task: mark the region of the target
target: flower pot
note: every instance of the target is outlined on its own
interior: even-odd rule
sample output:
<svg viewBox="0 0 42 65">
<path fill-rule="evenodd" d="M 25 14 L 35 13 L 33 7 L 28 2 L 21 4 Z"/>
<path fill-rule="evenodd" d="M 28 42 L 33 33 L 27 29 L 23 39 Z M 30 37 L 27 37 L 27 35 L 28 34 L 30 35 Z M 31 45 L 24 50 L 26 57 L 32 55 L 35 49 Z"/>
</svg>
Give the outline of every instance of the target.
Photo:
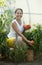
<svg viewBox="0 0 42 65">
<path fill-rule="evenodd" d="M 0 60 L 3 58 L 1 52 L 0 54 Z"/>
<path fill-rule="evenodd" d="M 26 61 L 33 61 L 34 59 L 34 54 L 33 49 L 32 51 L 31 49 L 27 51 L 27 54 Z"/>
</svg>

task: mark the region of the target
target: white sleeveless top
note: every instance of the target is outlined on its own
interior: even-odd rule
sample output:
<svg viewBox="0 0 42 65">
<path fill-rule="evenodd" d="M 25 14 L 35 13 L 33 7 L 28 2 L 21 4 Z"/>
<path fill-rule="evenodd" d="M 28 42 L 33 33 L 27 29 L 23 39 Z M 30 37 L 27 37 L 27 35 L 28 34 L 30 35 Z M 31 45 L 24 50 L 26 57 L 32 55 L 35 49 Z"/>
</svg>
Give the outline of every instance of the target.
<svg viewBox="0 0 42 65">
<path fill-rule="evenodd" d="M 16 19 L 15 19 L 11 22 L 14 23 L 15 22 L 16 23 L 18 28 L 19 28 L 20 32 L 22 33 L 24 29 L 23 30 L 24 21 L 21 20 L 21 25 L 18 23 Z M 9 35 L 8 33 L 8 38 L 15 37 L 16 37 L 16 33 L 12 27 L 10 29 Z M 17 35 L 18 37 L 18 34 Z"/>
</svg>

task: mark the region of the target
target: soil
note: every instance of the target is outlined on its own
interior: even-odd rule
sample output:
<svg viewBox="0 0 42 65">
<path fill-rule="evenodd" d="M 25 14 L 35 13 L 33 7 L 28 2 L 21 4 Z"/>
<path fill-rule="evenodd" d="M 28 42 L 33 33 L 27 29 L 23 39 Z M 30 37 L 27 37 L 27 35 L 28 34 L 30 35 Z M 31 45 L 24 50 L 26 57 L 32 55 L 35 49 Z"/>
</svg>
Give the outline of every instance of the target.
<svg viewBox="0 0 42 65">
<path fill-rule="evenodd" d="M 38 59 L 36 60 L 35 60 L 31 62 L 27 62 L 15 63 L 11 61 L 4 60 L 0 60 L 0 65 L 42 65 L 42 59 Z"/>
</svg>

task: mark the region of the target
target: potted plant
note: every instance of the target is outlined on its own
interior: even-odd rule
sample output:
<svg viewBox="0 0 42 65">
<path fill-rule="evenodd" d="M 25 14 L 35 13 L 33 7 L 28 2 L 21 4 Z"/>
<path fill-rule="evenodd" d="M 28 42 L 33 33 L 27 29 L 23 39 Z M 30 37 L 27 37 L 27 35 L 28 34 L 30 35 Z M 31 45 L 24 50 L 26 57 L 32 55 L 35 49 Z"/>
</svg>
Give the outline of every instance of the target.
<svg viewBox="0 0 42 65">
<path fill-rule="evenodd" d="M 38 58 L 39 58 L 40 51 L 42 50 L 42 29 L 40 25 L 35 25 L 35 28 L 28 32 L 28 31 L 23 33 L 27 39 L 32 40 L 34 40 L 35 43 L 34 44 L 31 48 L 31 46 L 29 46 L 29 50 L 30 48 L 33 49 L 34 53 L 37 59 Z"/>
<path fill-rule="evenodd" d="M 34 45 L 34 41 L 32 40 L 34 40 L 32 36 L 32 32 L 31 32 L 27 30 L 24 32 L 23 31 L 23 35 L 29 40 L 31 40 L 31 42 L 33 42 L 31 47 L 28 43 L 26 43 L 28 47 L 27 55 L 26 60 L 27 61 L 33 61 L 34 59 L 34 53 L 33 49 Z"/>
<path fill-rule="evenodd" d="M 24 44 L 19 43 L 15 44 L 15 45 L 13 50 L 10 50 L 10 54 L 9 55 L 11 60 L 15 62 L 24 62 L 26 57 L 27 50 L 27 46 L 24 42 Z"/>
</svg>

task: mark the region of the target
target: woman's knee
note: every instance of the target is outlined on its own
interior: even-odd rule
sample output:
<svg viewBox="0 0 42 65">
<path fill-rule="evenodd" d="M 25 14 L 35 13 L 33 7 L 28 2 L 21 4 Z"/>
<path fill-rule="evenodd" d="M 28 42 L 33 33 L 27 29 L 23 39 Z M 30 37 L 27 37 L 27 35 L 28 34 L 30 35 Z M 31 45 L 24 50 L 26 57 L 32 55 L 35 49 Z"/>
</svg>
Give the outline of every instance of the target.
<svg viewBox="0 0 42 65">
<path fill-rule="evenodd" d="M 22 41 L 22 37 L 19 36 L 18 39 L 18 41 Z"/>
</svg>

